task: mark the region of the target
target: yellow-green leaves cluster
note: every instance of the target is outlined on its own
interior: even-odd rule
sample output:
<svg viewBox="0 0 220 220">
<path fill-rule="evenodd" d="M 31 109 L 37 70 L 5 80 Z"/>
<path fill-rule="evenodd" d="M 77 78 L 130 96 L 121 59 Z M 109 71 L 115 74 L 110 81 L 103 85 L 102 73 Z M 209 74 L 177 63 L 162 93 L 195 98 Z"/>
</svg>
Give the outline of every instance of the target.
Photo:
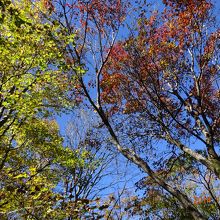
<svg viewBox="0 0 220 220">
<path fill-rule="evenodd" d="M 69 77 L 64 70 L 68 70 L 68 66 L 65 67 L 65 56 L 64 52 L 67 45 L 73 39 L 68 39 L 63 36 L 62 28 L 55 22 L 50 22 L 45 15 L 46 11 L 43 8 L 42 2 L 23 0 L 16 1 L 4 0 L 0 0 L 0 219 L 6 219 L 16 215 L 20 219 L 34 219 L 34 215 L 38 218 L 42 219 L 53 218 L 51 213 L 56 214 L 55 210 L 51 211 L 60 199 L 60 195 L 56 194 L 54 190 L 59 180 L 59 166 L 65 160 L 68 166 L 75 166 L 77 160 L 73 152 L 69 152 L 63 145 L 63 141 L 59 134 L 59 128 L 55 120 L 53 120 L 53 114 L 72 104 L 69 98 L 70 92 Z M 60 70 L 58 66 L 64 66 Z"/>
</svg>

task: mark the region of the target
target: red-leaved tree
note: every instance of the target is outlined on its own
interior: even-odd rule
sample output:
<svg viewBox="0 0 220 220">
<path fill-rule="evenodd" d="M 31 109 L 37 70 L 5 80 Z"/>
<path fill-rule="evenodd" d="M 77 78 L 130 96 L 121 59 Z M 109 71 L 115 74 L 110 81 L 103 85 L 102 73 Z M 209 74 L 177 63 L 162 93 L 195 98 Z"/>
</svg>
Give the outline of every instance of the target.
<svg viewBox="0 0 220 220">
<path fill-rule="evenodd" d="M 213 12 L 213 3 L 208 0 L 163 0 L 164 8 L 162 12 L 155 11 L 149 16 L 145 13 L 146 3 L 137 2 L 139 9 L 135 8 L 135 4 L 131 4 L 119 0 L 97 1 L 72 1 L 60 0 L 51 5 L 56 8 L 50 17 L 66 27 L 66 34 L 74 39 L 75 44 L 70 44 L 66 52 L 66 60 L 72 68 L 70 75 L 78 84 L 75 88 L 75 92 L 82 104 L 96 111 L 109 133 L 112 143 L 122 155 L 143 170 L 151 181 L 151 185 L 156 185 L 175 199 L 185 211 L 188 218 L 201 219 L 207 219 L 209 214 L 199 206 L 190 195 L 181 188 L 181 183 L 174 182 L 182 175 L 191 176 L 186 171 L 199 174 L 200 168 L 212 173 L 215 179 L 220 179 L 219 137 L 220 123 L 219 51 L 220 45 L 219 39 L 220 33 Z M 213 203 L 219 212 L 219 203 L 214 194 L 207 201 Z M 138 17 L 136 24 L 127 28 L 122 25 L 132 21 L 132 16 Z M 124 37 L 119 28 L 126 34 L 129 33 L 127 37 L 121 40 L 117 40 L 117 34 L 120 38 Z M 82 69 L 74 69 L 75 63 Z M 180 177 L 181 181 L 186 181 L 185 177 Z M 126 14 L 131 16 L 126 20 Z M 209 190 L 210 195 L 214 193 Z"/>
</svg>

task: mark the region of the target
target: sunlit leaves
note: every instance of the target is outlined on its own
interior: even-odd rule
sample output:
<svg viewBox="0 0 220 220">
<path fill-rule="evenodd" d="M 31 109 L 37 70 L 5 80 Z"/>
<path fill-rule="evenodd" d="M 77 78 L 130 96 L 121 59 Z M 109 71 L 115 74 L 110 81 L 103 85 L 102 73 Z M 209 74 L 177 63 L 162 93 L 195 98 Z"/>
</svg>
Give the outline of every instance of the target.
<svg viewBox="0 0 220 220">
<path fill-rule="evenodd" d="M 57 174 L 60 164 L 66 162 L 70 166 L 74 167 L 78 161 L 73 152 L 68 153 L 68 149 L 63 148 L 63 140 L 60 136 L 59 132 L 59 128 L 52 116 L 56 112 L 73 105 L 75 101 L 70 102 L 71 91 L 70 90 L 70 80 L 66 72 L 70 68 L 67 66 L 63 69 L 58 70 L 57 66 L 61 64 L 66 65 L 64 50 L 69 42 L 62 34 L 62 29 L 57 23 L 53 23 L 43 17 L 41 2 L 19 1 L 0 1 L 0 8 L 1 12 L 0 43 L 0 129 L 0 157 L 1 195 L 0 210 L 2 218 L 17 216 L 27 219 L 31 219 L 34 215 L 45 219 L 49 216 L 54 216 L 47 210 L 52 210 L 57 203 L 62 198 L 53 191 L 59 181 Z"/>
</svg>

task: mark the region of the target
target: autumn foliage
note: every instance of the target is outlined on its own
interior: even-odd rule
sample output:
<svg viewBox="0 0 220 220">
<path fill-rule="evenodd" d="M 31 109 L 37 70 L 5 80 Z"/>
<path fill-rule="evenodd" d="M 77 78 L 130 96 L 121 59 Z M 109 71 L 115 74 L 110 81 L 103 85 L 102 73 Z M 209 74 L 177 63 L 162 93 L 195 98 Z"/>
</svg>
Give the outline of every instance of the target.
<svg viewBox="0 0 220 220">
<path fill-rule="evenodd" d="M 210 0 L 163 0 L 163 6 L 157 10 L 144 0 L 131 1 L 115 0 L 72 0 L 12 1 L 0 0 L 0 48 L 2 56 L 0 56 L 0 208 L 0 218 L 49 219 L 132 219 L 136 217 L 147 219 L 194 219 L 199 220 L 218 219 L 220 215 L 219 189 L 220 167 L 219 145 L 220 141 L 220 89 L 219 80 L 220 66 L 219 62 L 220 32 L 217 17 L 214 12 L 215 3 Z M 93 189 L 106 174 L 106 167 L 112 165 L 115 158 L 108 155 L 116 155 L 123 158 L 141 170 L 141 179 L 136 182 L 136 188 L 142 192 L 137 196 L 135 189 L 131 193 L 125 189 L 103 197 L 94 193 Z M 81 120 L 73 137 L 63 136 L 56 120 L 58 114 L 75 113 L 73 123 L 77 124 L 78 115 L 76 108 L 80 113 L 89 112 L 91 127 L 87 130 L 85 125 Z"/>
</svg>

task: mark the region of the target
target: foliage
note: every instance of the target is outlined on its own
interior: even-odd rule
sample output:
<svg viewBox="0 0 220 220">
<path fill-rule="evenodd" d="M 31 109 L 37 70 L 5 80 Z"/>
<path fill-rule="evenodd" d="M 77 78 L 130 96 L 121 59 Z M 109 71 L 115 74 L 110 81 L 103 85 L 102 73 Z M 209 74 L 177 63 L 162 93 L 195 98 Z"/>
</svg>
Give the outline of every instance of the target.
<svg viewBox="0 0 220 220">
<path fill-rule="evenodd" d="M 197 169 L 206 169 L 219 179 L 219 170 L 220 164 L 218 147 L 219 141 L 219 31 L 216 27 L 215 18 L 212 13 L 213 5 L 211 1 L 175 1 L 169 0 L 164 2 L 164 10 L 160 13 L 154 10 L 149 17 L 146 13 L 146 8 L 139 3 L 139 10 L 134 10 L 139 17 L 136 27 L 129 27 L 130 35 L 125 39 L 116 42 L 117 32 L 125 19 L 119 19 L 116 28 L 112 21 L 106 22 L 105 18 L 111 15 L 115 19 L 115 15 L 110 9 L 106 11 L 105 6 L 93 8 L 97 1 L 92 1 L 87 3 L 83 1 L 77 15 L 82 16 L 84 22 L 83 26 L 73 22 L 76 15 L 74 9 L 81 3 L 63 5 L 69 8 L 69 17 L 64 15 L 66 10 L 60 11 L 64 18 L 58 20 L 68 29 L 69 33 L 73 33 L 73 27 L 83 27 L 76 40 L 79 46 L 74 50 L 68 51 L 74 62 L 86 65 L 89 59 L 90 63 L 84 68 L 88 71 L 87 77 L 78 77 L 81 96 L 86 98 L 83 102 L 88 105 L 99 115 L 109 134 L 116 149 L 124 156 L 143 170 L 152 182 L 164 190 L 164 194 L 178 202 L 183 212 L 187 212 L 191 219 L 207 219 L 213 210 L 208 211 L 203 207 L 199 207 L 194 203 L 193 198 L 176 179 L 180 178 L 185 182 L 188 175 L 184 170 L 178 170 L 182 164 L 180 157 L 186 159 L 188 166 Z M 118 16 L 124 15 L 127 9 L 132 10 L 132 5 L 124 7 L 122 0 L 119 5 L 115 4 L 121 10 L 117 10 Z M 213 200 L 216 213 L 219 209 L 217 201 Z M 91 38 L 97 43 L 93 44 Z M 90 57 L 94 58 L 93 63 Z"/>
<path fill-rule="evenodd" d="M 15 216 L 27 219 L 34 219 L 39 218 L 50 219 L 56 217 L 56 211 L 53 211 L 54 207 L 60 199 L 60 195 L 53 192 L 58 182 L 58 175 L 59 165 L 64 162 L 70 166 L 76 166 L 77 160 L 74 153 L 63 146 L 63 141 L 59 134 L 59 128 L 56 122 L 52 117 L 55 112 L 74 104 L 76 102 L 70 100 L 71 92 L 69 85 L 69 78 L 65 71 L 68 69 L 64 57 L 64 51 L 70 39 L 62 35 L 62 28 L 57 24 L 46 20 L 42 14 L 43 6 L 41 2 L 36 2 L 33 4 L 29 1 L 6 1 L 2 0 L 0 3 L 1 18 L 0 19 L 0 50 L 1 54 L 0 61 L 0 105 L 0 173 L 1 181 L 0 185 L 1 193 L 0 209 L 1 219 L 9 219 Z"/>
<path fill-rule="evenodd" d="M 136 216 L 152 219 L 217 219 L 220 211 L 219 196 L 220 159 L 219 152 L 219 92 L 219 31 L 213 10 L 214 4 L 209 0 L 163 0 L 164 6 L 161 12 L 154 10 L 148 16 L 146 0 L 132 3 L 125 1 L 80 1 L 52 0 L 36 1 L 10 1 L 0 0 L 0 7 L 0 51 L 2 55 L 0 59 L 0 178 L 0 210 L 1 218 L 46 219 L 65 219 L 100 218 L 113 219 L 132 218 Z M 138 166 L 147 175 L 137 183 L 138 188 L 146 190 L 142 196 L 129 195 L 127 199 L 120 195 L 118 199 L 111 195 L 107 200 L 89 197 L 91 191 L 101 178 L 104 168 L 102 154 L 99 150 L 104 148 L 106 138 L 111 141 L 110 147 L 115 149 L 132 163 Z M 70 142 L 65 145 L 54 116 L 63 110 L 72 108 L 79 103 L 81 109 L 93 111 L 100 119 L 98 127 L 102 138 L 94 139 L 90 136 L 95 133 L 94 129 L 87 131 L 85 137 L 75 145 Z M 133 25 L 126 27 L 125 23 L 134 21 Z M 126 21 L 126 13 L 130 17 Z"/>
</svg>

